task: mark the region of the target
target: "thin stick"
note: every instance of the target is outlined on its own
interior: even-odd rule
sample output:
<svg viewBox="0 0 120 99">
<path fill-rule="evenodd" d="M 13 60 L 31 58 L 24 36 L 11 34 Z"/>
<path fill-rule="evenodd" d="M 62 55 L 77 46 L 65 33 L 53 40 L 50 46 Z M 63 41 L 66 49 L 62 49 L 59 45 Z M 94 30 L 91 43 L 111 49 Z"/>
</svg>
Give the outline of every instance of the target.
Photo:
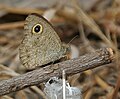
<svg viewBox="0 0 120 99">
<path fill-rule="evenodd" d="M 79 73 L 89 69 L 92 69 L 96 67 L 110 63 L 111 63 L 114 58 L 112 57 L 114 56 L 111 48 L 103 48 L 101 49 L 100 49 L 96 51 L 85 55 L 78 58 L 65 61 L 60 63 L 49 65 L 46 66 L 29 72 L 16 77 L 11 78 L 11 79 L 0 81 L 0 96 L 3 95 L 16 91 L 23 89 L 30 86 L 36 85 L 48 80 L 50 78 L 55 76 L 57 77 L 61 77 L 62 75 L 62 71 L 65 70 L 66 74 L 66 75 L 70 75 Z"/>
<path fill-rule="evenodd" d="M 24 21 L 18 21 L 20 22 L 16 22 L 8 23 L 0 24 L 0 30 L 5 30 L 9 29 L 20 28 L 24 26 Z"/>
<path fill-rule="evenodd" d="M 5 5 L 0 4 L 0 10 L 3 10 L 10 13 L 23 14 L 28 15 L 26 14 L 34 13 L 43 14 L 44 10 L 37 9 L 33 8 L 24 8 L 12 7 Z"/>
</svg>

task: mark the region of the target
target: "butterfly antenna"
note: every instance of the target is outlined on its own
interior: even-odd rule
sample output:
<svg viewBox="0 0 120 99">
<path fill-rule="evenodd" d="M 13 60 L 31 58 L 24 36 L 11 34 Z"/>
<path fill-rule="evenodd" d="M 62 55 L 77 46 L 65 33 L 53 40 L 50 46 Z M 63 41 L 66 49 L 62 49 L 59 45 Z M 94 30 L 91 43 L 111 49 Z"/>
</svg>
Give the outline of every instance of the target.
<svg viewBox="0 0 120 99">
<path fill-rule="evenodd" d="M 79 36 L 77 35 L 71 39 L 67 45 L 68 45 L 77 37 Z"/>
</svg>

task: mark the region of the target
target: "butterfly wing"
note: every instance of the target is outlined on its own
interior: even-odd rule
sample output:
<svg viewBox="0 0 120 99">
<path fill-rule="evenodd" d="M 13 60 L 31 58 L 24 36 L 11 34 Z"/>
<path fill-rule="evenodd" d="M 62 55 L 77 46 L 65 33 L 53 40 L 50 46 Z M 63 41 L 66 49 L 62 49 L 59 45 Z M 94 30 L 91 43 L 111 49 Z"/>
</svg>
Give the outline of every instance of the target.
<svg viewBox="0 0 120 99">
<path fill-rule="evenodd" d="M 66 51 L 66 47 L 62 45 L 61 41 L 59 37 L 50 23 L 45 19 L 41 16 L 34 14 L 29 15 L 26 19 L 26 22 L 24 27 L 25 31 L 25 36 L 21 44 L 20 49 L 20 57 L 21 61 L 26 68 L 31 69 L 32 69 L 38 66 L 44 65 L 48 63 L 52 62 L 59 59 L 64 55 Z M 36 33 L 35 35 L 33 28 L 36 24 L 40 24 L 41 28 L 40 28 L 42 32 L 40 33 Z"/>
</svg>

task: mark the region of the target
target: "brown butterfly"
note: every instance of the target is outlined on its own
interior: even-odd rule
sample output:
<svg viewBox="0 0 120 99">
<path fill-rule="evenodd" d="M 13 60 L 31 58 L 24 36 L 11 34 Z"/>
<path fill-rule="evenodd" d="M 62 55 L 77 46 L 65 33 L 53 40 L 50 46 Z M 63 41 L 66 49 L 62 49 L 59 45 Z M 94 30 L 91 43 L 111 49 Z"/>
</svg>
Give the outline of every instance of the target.
<svg viewBox="0 0 120 99">
<path fill-rule="evenodd" d="M 63 58 L 70 49 L 68 45 L 63 44 L 60 39 L 56 32 L 52 26 L 46 19 L 39 15 L 35 14 L 32 14 L 28 16 L 25 21 L 24 31 L 25 35 L 23 40 L 20 46 L 19 53 L 20 59 L 23 65 L 28 69 L 33 69 L 37 67 L 37 66 L 41 66 L 60 59 Z"/>
</svg>

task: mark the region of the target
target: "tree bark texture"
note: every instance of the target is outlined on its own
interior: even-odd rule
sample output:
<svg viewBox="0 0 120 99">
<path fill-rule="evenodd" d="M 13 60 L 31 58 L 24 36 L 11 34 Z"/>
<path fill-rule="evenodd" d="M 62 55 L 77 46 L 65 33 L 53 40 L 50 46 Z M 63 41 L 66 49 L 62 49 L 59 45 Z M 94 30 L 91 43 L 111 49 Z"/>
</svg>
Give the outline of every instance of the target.
<svg viewBox="0 0 120 99">
<path fill-rule="evenodd" d="M 17 76 L 7 80 L 0 81 L 0 96 L 3 95 L 16 91 L 23 89 L 30 86 L 36 85 L 48 80 L 50 78 L 54 76 L 60 77 L 62 75 L 62 71 L 65 70 L 66 75 L 70 75 L 82 72 L 89 69 L 92 69 L 99 66 L 107 64 L 112 62 L 114 58 L 113 57 L 113 53 L 111 48 L 103 48 L 98 50 L 97 50 L 94 52 L 87 54 L 84 55 L 79 57 L 79 58 L 69 60 L 55 64 L 45 66 L 45 67 L 35 69 L 35 70 L 28 72 L 19 76 Z"/>
</svg>

